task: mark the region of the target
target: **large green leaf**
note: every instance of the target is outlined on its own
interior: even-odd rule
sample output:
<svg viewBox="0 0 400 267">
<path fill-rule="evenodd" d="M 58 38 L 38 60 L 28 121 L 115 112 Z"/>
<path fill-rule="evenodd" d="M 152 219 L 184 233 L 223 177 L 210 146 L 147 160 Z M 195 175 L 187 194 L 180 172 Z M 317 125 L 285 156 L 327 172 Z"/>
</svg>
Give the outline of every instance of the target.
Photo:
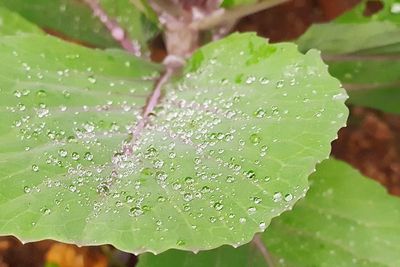
<svg viewBox="0 0 400 267">
<path fill-rule="evenodd" d="M 236 34 L 200 49 L 189 62 L 181 78 L 167 84 L 162 100 L 147 118 L 141 118 L 141 106 L 145 104 L 151 82 L 146 79 L 158 68 L 120 53 L 104 53 L 62 43 L 48 37 L 8 37 L 1 40 L 0 56 L 5 67 L 1 68 L 0 133 L 0 234 L 13 234 L 24 240 L 53 239 L 81 244 L 97 244 L 110 243 L 120 249 L 137 253 L 146 251 L 161 252 L 169 248 L 192 250 L 209 249 L 225 244 L 239 245 L 249 242 L 255 232 L 264 231 L 272 218 L 291 208 L 294 203 L 305 194 L 308 187 L 307 178 L 318 162 L 327 157 L 337 131 L 346 121 L 345 93 L 337 80 L 330 77 L 316 50 L 302 55 L 293 44 L 270 45 L 263 39 L 251 34 Z M 152 96 L 145 110 L 155 102 Z"/>
<path fill-rule="evenodd" d="M 182 267 L 213 266 L 269 266 L 266 261 L 273 262 L 273 266 L 291 266 L 295 267 L 324 266 L 399 266 L 400 243 L 400 200 L 387 194 L 383 188 L 375 182 L 364 177 L 345 163 L 334 160 L 326 160 L 317 167 L 317 172 L 310 177 L 311 187 L 306 197 L 297 204 L 292 212 L 285 214 L 273 220 L 272 224 L 261 237 L 262 243 L 257 241 L 236 249 L 227 246 L 195 255 L 191 253 L 171 250 L 156 256 L 148 253 L 139 257 L 139 267 L 176 266 Z"/>
<path fill-rule="evenodd" d="M 370 17 L 364 16 L 365 1 L 352 10 L 330 23 L 314 25 L 297 41 L 302 52 L 312 48 L 317 48 L 322 50 L 326 61 L 330 64 L 330 74 L 340 79 L 348 90 L 350 96 L 349 103 L 376 108 L 389 112 L 400 113 L 399 97 L 400 81 L 400 0 L 386 0 L 382 10 Z"/>
<path fill-rule="evenodd" d="M 0 35 L 11 35 L 28 32 L 31 33 L 41 33 L 41 30 L 39 28 L 27 21 L 19 15 L 10 11 L 6 8 L 0 7 Z"/>
<path fill-rule="evenodd" d="M 118 43 L 114 40 L 111 33 L 107 28 L 93 12 L 84 1 L 68 0 L 37 0 L 33 1 L 19 0 L 0 0 L 0 4 L 14 11 L 18 12 L 29 20 L 46 29 L 58 32 L 67 36 L 101 48 L 110 47 L 119 47 Z M 147 41 L 154 36 L 156 32 L 154 24 L 148 20 L 146 16 L 140 12 L 138 8 L 128 0 L 110 1 L 106 0 L 102 0 L 100 4 L 109 17 L 119 22 L 134 41 L 138 42 L 145 50 Z"/>
</svg>

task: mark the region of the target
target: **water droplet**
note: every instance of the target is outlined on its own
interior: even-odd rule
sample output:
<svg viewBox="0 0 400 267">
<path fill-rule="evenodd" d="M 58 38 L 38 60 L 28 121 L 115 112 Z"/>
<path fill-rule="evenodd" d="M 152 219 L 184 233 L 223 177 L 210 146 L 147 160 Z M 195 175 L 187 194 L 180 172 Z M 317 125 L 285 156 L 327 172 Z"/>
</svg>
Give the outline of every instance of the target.
<svg viewBox="0 0 400 267">
<path fill-rule="evenodd" d="M 88 79 L 89 82 L 93 84 L 97 83 L 96 82 L 96 78 L 95 80 L 94 76 L 89 76 Z"/>
<path fill-rule="evenodd" d="M 252 170 L 248 170 L 250 171 L 245 171 L 244 174 L 247 178 L 251 179 L 255 178 L 255 172 Z"/>
<path fill-rule="evenodd" d="M 77 160 L 75 161 L 79 160 L 80 156 L 77 152 L 73 152 L 71 156 L 73 160 Z"/>
<path fill-rule="evenodd" d="M 183 240 L 178 240 L 176 244 L 179 246 L 183 246 L 187 243 Z"/>
<path fill-rule="evenodd" d="M 157 198 L 158 202 L 165 202 L 166 200 L 166 198 L 162 196 L 160 196 Z"/>
<path fill-rule="evenodd" d="M 207 186 L 203 186 L 201 190 L 201 193 L 207 193 L 211 191 L 211 189 Z"/>
<path fill-rule="evenodd" d="M 262 118 L 266 116 L 266 111 L 264 109 L 260 108 L 258 109 L 254 112 L 254 116 L 258 118 Z"/>
<path fill-rule="evenodd" d="M 226 182 L 229 183 L 233 183 L 235 180 L 236 179 L 232 176 L 228 175 L 226 178 Z"/>
<path fill-rule="evenodd" d="M 263 200 L 259 197 L 253 197 L 252 199 L 255 204 L 260 204 L 262 201 Z"/>
<path fill-rule="evenodd" d="M 132 196 L 128 195 L 129 196 L 125 196 L 127 197 L 125 198 L 127 203 L 131 203 L 135 200 L 134 199 Z"/>
<path fill-rule="evenodd" d="M 71 184 L 68 189 L 70 190 L 68 191 L 75 192 L 76 192 L 77 189 L 75 185 Z"/>
<path fill-rule="evenodd" d="M 273 200 L 274 202 L 278 202 L 282 200 L 282 193 L 278 192 L 275 192 L 273 196 Z"/>
<path fill-rule="evenodd" d="M 59 149 L 58 151 L 58 155 L 61 157 L 65 158 L 67 156 L 68 152 L 64 149 Z"/>
<path fill-rule="evenodd" d="M 335 95 L 331 98 L 334 100 L 345 100 L 349 97 L 344 93 L 340 93 Z"/>
<path fill-rule="evenodd" d="M 34 164 L 32 166 L 32 171 L 37 172 L 39 171 L 39 169 L 38 165 Z"/>
<path fill-rule="evenodd" d="M 167 180 L 168 176 L 165 172 L 161 171 L 157 171 L 159 172 L 156 172 L 156 180 L 161 183 Z"/>
<path fill-rule="evenodd" d="M 218 211 L 222 210 L 224 206 L 223 205 L 222 203 L 218 202 L 217 201 L 214 205 L 214 208 Z"/>
<path fill-rule="evenodd" d="M 31 188 L 27 186 L 24 187 L 24 192 L 26 193 L 30 193 L 31 192 Z"/>
<path fill-rule="evenodd" d="M 14 90 L 14 96 L 18 98 L 19 98 L 23 95 L 22 94 L 20 91 L 16 90 L 15 92 Z"/>
<path fill-rule="evenodd" d="M 41 209 L 41 212 L 45 215 L 49 215 L 51 212 L 52 211 L 48 208 L 45 207 Z"/>
<path fill-rule="evenodd" d="M 249 214 L 254 214 L 256 212 L 256 208 L 254 207 L 249 207 L 247 211 L 248 211 Z"/>
<path fill-rule="evenodd" d="M 156 159 L 158 160 L 153 161 L 154 168 L 159 169 L 163 167 L 164 163 L 164 161 L 160 159 Z"/>
<path fill-rule="evenodd" d="M 185 179 L 185 183 L 190 184 L 194 183 L 194 179 L 191 177 L 186 177 Z"/>
<path fill-rule="evenodd" d="M 70 97 L 70 92 L 66 90 L 63 90 L 62 95 L 63 93 L 64 98 L 69 99 Z"/>
<path fill-rule="evenodd" d="M 284 85 L 284 81 L 283 80 L 279 80 L 278 82 L 277 80 L 276 87 L 277 88 L 282 88 Z"/>
<path fill-rule="evenodd" d="M 246 80 L 246 84 L 251 84 L 256 81 L 256 77 L 253 76 L 249 76 Z"/>
<path fill-rule="evenodd" d="M 257 133 L 256 135 L 255 133 L 251 135 L 250 138 L 250 142 L 255 145 L 257 145 L 261 142 L 261 138 Z"/>
<path fill-rule="evenodd" d="M 108 194 L 110 190 L 109 186 L 108 185 L 104 183 L 100 183 L 97 187 L 97 192 L 101 194 Z"/>
<path fill-rule="evenodd" d="M 269 79 L 265 78 L 267 77 L 263 77 L 259 79 L 260 83 L 264 85 L 269 83 L 270 82 Z"/>
<path fill-rule="evenodd" d="M 293 199 L 293 195 L 289 193 L 284 196 L 285 201 L 289 202 L 290 201 Z"/>
<path fill-rule="evenodd" d="M 90 161 L 94 160 L 93 159 L 93 154 L 90 152 L 86 152 L 84 155 L 85 160 Z"/>
<path fill-rule="evenodd" d="M 47 96 L 47 94 L 45 90 L 40 90 L 36 92 L 36 96 L 42 98 L 43 98 Z"/>
<path fill-rule="evenodd" d="M 186 193 L 183 195 L 183 199 L 188 202 L 192 200 L 193 199 L 193 195 L 190 193 Z"/>
<path fill-rule="evenodd" d="M 129 215 L 132 216 L 137 217 L 143 214 L 144 212 L 140 207 L 136 206 L 134 207 L 132 207 L 129 211 Z"/>
</svg>

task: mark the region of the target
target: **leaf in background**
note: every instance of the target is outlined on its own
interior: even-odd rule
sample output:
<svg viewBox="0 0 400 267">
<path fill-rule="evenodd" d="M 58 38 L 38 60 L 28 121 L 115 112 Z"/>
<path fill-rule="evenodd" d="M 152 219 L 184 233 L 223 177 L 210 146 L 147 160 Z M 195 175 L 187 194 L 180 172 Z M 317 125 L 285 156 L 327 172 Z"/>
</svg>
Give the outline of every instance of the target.
<svg viewBox="0 0 400 267">
<path fill-rule="evenodd" d="M 94 16 L 88 4 L 83 1 L 67 0 L 38 0 L 34 1 L 16 0 L 11 1 L 7 0 L 0 0 L 0 5 L 4 6 L 20 14 L 29 20 L 48 30 L 54 31 L 63 34 L 68 37 L 85 42 L 87 44 L 102 48 L 111 47 L 118 47 L 119 45 L 113 38 L 112 34 L 108 28 L 102 23 L 98 16 Z M 113 1 L 113 8 L 110 8 L 109 0 L 102 0 L 100 4 L 105 6 L 105 13 L 109 13 L 107 18 L 116 20 L 121 22 L 122 26 L 127 26 L 125 30 L 129 33 L 129 37 L 140 44 L 145 51 L 146 49 L 146 42 L 156 34 L 155 26 L 137 9 L 135 5 L 126 0 L 120 1 Z M 97 0 L 92 1 L 87 1 L 97 3 Z M 102 20 L 105 21 L 104 15 Z"/>
<path fill-rule="evenodd" d="M 382 10 L 370 17 L 364 16 L 365 2 L 330 23 L 313 25 L 297 42 L 302 52 L 314 48 L 322 50 L 324 57 L 330 68 L 330 73 L 342 81 L 350 96 L 349 103 L 380 109 L 387 112 L 400 113 L 400 92 L 400 0 L 386 0 Z"/>
<path fill-rule="evenodd" d="M 36 33 L 38 34 L 43 32 L 36 26 L 32 24 L 23 18 L 19 15 L 10 11 L 6 8 L 0 7 L 0 35 L 12 35 L 16 34 L 29 32 L 30 33 Z"/>
<path fill-rule="evenodd" d="M 133 42 L 137 42 L 145 51 L 147 48 L 147 42 L 154 37 L 158 32 L 157 24 L 157 19 L 150 12 L 148 6 L 145 14 L 135 6 L 133 0 L 121 0 L 117 1 L 113 0 L 100 0 L 99 2 L 101 6 L 106 12 L 109 16 L 114 18 L 117 22 L 127 33 L 131 38 Z M 148 21 L 146 14 L 151 18 L 154 22 Z"/>
<path fill-rule="evenodd" d="M 258 0 L 223 0 L 221 5 L 226 8 L 229 8 L 241 5 L 245 5 L 254 4 L 258 2 Z M 264 0 L 267 1 L 269 0 Z"/>
<path fill-rule="evenodd" d="M 154 74 L 159 68 L 121 53 L 109 53 L 91 50 L 60 42 L 48 37 L 2 38 L 0 55 L 7 68 L 2 69 L 0 79 L 0 120 L 0 193 L 0 234 L 13 234 L 26 241 L 48 238 L 88 245 L 109 243 L 122 250 L 138 253 L 147 251 L 160 252 L 170 248 L 189 250 L 211 249 L 223 244 L 240 245 L 250 241 L 255 232 L 263 231 L 274 217 L 291 208 L 305 193 L 308 187 L 308 177 L 317 163 L 329 155 L 331 142 L 347 119 L 346 96 L 338 81 L 330 76 L 318 53 L 313 50 L 303 56 L 293 44 L 268 45 L 265 40 L 252 34 L 237 34 L 199 49 L 189 62 L 183 77 L 167 85 L 161 102 L 147 118 L 141 118 L 141 106 L 145 105 Z M 146 106 L 146 111 L 154 102 L 153 97 Z"/>
<path fill-rule="evenodd" d="M 254 242 L 236 249 L 227 246 L 195 255 L 191 253 L 171 250 L 156 256 L 149 253 L 139 256 L 139 267 L 178 266 L 182 267 L 213 266 L 268 266 L 264 256 L 269 255 L 269 261 L 274 263 L 274 266 L 293 266 L 297 267 L 322 266 L 399 266 L 400 260 L 398 256 L 400 252 L 398 245 L 400 241 L 400 200 L 387 194 L 384 189 L 374 181 L 366 178 L 347 164 L 331 159 L 323 162 L 317 168 L 317 172 L 310 177 L 311 187 L 305 199 L 299 201 L 292 212 L 284 214 L 278 218 L 274 219 L 271 225 L 261 237 L 264 246 L 258 243 L 259 247 Z M 263 254 L 259 248 L 267 248 L 270 254 Z"/>
</svg>

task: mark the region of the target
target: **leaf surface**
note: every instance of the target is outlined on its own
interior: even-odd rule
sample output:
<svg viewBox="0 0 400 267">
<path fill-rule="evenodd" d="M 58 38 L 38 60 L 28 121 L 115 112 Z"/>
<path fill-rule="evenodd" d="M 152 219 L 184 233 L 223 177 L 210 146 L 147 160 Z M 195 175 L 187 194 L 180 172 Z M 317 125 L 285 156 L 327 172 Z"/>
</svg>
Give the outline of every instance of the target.
<svg viewBox="0 0 400 267">
<path fill-rule="evenodd" d="M 41 30 L 36 26 L 32 24 L 19 15 L 10 11 L 6 8 L 0 7 L 0 35 L 11 35 L 28 32 L 31 33 L 41 33 Z"/>
<path fill-rule="evenodd" d="M 268 266 L 264 257 L 268 255 L 270 261 L 276 266 L 291 266 L 296 267 L 305 266 L 398 266 L 400 261 L 398 256 L 400 252 L 399 244 L 400 200 L 394 196 L 389 196 L 381 186 L 365 177 L 345 163 L 331 159 L 318 165 L 317 170 L 310 178 L 311 187 L 306 197 L 295 206 L 293 211 L 274 219 L 271 225 L 261 237 L 262 247 L 268 249 L 268 254 L 263 254 L 254 242 L 236 249 L 225 246 L 211 251 L 201 252 L 197 255 L 186 252 L 171 250 L 156 256 L 149 253 L 139 256 L 139 267 L 178 266 L 182 267 L 213 266 Z"/>
<path fill-rule="evenodd" d="M 307 178 L 317 163 L 329 155 L 331 142 L 347 119 L 346 95 L 336 79 L 330 77 L 316 50 L 302 55 L 293 44 L 270 45 L 263 39 L 251 34 L 236 34 L 206 46 L 195 53 L 180 77 L 166 85 L 160 102 L 148 117 L 142 118 L 142 106 L 155 104 L 152 97 L 146 104 L 155 75 L 161 68 L 118 52 L 103 52 L 66 44 L 49 37 L 5 37 L 0 42 L 0 55 L 7 66 L 1 67 L 0 130 L 0 209 L 0 234 L 13 234 L 25 241 L 47 238 L 87 245 L 110 243 L 120 249 L 137 253 L 147 251 L 160 252 L 172 248 L 195 251 L 214 248 L 223 244 L 239 245 L 249 242 L 255 232 L 263 231 L 274 217 L 291 208 L 308 190 Z"/>
</svg>

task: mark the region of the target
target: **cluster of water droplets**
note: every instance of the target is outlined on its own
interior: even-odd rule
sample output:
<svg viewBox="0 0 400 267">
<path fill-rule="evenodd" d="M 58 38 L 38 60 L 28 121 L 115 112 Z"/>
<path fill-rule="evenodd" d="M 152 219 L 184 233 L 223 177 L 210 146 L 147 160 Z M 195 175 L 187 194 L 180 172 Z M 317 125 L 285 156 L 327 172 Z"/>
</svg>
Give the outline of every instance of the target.
<svg viewBox="0 0 400 267">
<path fill-rule="evenodd" d="M 56 191 L 54 203 L 47 203 L 39 209 L 42 214 L 48 216 L 59 210 L 66 213 L 77 206 L 69 202 L 74 201 L 80 208 L 90 211 L 85 223 L 105 220 L 111 224 L 129 220 L 129 224 L 135 227 L 153 228 L 160 243 L 176 237 L 176 232 L 182 232 L 184 236 L 190 237 L 192 232 L 215 231 L 221 229 L 243 238 L 236 245 L 246 242 L 248 227 L 256 227 L 261 231 L 265 230 L 271 218 L 290 208 L 296 200 L 305 194 L 305 189 L 294 172 L 288 178 L 285 170 L 293 167 L 285 163 L 287 156 L 279 153 L 280 145 L 287 145 L 278 130 L 286 131 L 289 122 L 302 127 L 302 119 L 317 120 L 324 118 L 326 111 L 322 104 L 314 100 L 322 98 L 328 101 L 342 101 L 344 94 L 330 94 L 320 95 L 311 82 L 305 85 L 304 80 L 317 78 L 321 74 L 318 68 L 303 66 L 301 62 L 288 65 L 277 75 L 266 76 L 256 73 L 246 75 L 241 73 L 224 78 L 215 78 L 213 68 L 199 70 L 195 73 L 188 73 L 182 82 L 168 86 L 160 105 L 155 108 L 148 118 L 143 119 L 136 98 L 136 89 L 124 90 L 125 97 L 120 97 L 114 90 L 127 85 L 116 81 L 107 83 L 90 68 L 85 71 L 85 84 L 89 99 L 81 99 L 75 88 L 68 88 L 64 82 L 82 74 L 69 69 L 58 70 L 55 82 L 63 83 L 63 89 L 54 91 L 44 88 L 17 89 L 13 94 L 13 104 L 7 107 L 8 111 L 18 115 L 10 127 L 16 131 L 21 142 L 26 143 L 26 153 L 40 156 L 34 159 L 30 169 L 33 175 L 47 182 L 38 187 L 27 180 L 21 190 L 27 195 L 47 193 L 52 190 Z M 91 92 L 104 86 L 111 89 L 99 97 L 94 93 L 95 101 L 89 98 Z M 36 75 L 27 63 L 22 65 L 34 80 L 49 74 Z M 291 108 L 296 105 L 311 105 L 307 114 L 299 113 L 301 109 Z M 185 238 L 178 237 L 176 246 L 185 246 Z M 302 153 L 306 145 L 295 144 Z M 56 107 L 50 98 L 59 101 Z M 40 150 L 47 143 L 50 148 Z M 62 169 L 53 174 L 56 167 Z M 144 98 L 140 104 L 145 104 Z M 67 118 L 65 122 L 58 121 Z"/>
</svg>

